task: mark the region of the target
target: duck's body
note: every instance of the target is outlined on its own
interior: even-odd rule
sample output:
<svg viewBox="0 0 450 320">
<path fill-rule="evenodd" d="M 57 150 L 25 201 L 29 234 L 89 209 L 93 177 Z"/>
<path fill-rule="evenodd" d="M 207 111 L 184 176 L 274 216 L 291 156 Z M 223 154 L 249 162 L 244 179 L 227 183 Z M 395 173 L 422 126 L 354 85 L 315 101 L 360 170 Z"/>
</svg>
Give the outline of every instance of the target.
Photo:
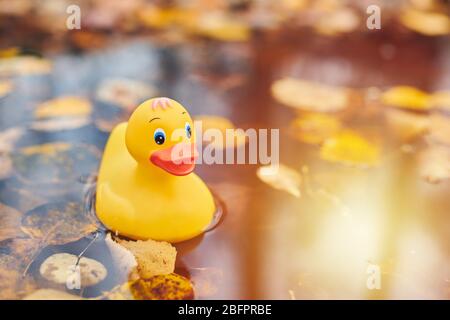
<svg viewBox="0 0 450 320">
<path fill-rule="evenodd" d="M 150 239 L 177 242 L 189 239 L 202 233 L 212 220 L 215 209 L 213 197 L 204 182 L 195 174 L 183 172 L 180 176 L 175 173 L 170 173 L 153 164 L 159 162 L 153 160 L 153 150 L 148 154 L 147 161 L 141 161 L 138 154 L 129 154 L 135 146 L 144 147 L 135 141 L 140 135 L 136 136 L 140 129 L 130 134 L 129 123 L 121 123 L 112 132 L 106 146 L 100 168 L 97 186 L 96 211 L 99 218 L 106 227 L 113 231 L 125 236 L 136 239 Z M 170 122 L 169 114 L 164 114 L 159 117 Z M 159 122 L 158 127 L 163 126 Z"/>
</svg>

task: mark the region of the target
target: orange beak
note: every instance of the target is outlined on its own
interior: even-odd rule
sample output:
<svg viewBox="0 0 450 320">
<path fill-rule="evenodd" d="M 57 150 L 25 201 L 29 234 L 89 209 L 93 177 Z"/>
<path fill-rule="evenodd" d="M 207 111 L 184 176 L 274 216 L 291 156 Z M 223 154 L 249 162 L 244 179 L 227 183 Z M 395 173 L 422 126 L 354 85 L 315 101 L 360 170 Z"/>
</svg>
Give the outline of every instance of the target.
<svg viewBox="0 0 450 320">
<path fill-rule="evenodd" d="M 172 174 L 178 176 L 182 176 L 186 175 L 190 173 L 194 170 L 195 165 L 195 161 L 198 157 L 198 153 L 193 143 L 178 143 L 171 147 L 153 152 L 150 157 L 150 161 L 155 165 Z"/>
</svg>

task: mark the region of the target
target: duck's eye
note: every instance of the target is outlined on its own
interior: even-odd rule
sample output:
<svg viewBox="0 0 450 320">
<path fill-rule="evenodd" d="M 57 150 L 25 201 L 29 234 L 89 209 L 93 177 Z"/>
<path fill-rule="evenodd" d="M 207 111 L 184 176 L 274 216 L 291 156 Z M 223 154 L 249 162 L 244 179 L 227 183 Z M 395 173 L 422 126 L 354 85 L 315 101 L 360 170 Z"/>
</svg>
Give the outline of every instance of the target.
<svg viewBox="0 0 450 320">
<path fill-rule="evenodd" d="M 166 137 L 166 135 L 163 129 L 159 128 L 155 130 L 154 135 L 154 140 L 158 145 L 162 145 L 165 141 Z"/>
<path fill-rule="evenodd" d="M 190 138 L 192 134 L 191 129 L 191 128 L 190 124 L 186 122 L 185 127 L 187 138 Z"/>
</svg>

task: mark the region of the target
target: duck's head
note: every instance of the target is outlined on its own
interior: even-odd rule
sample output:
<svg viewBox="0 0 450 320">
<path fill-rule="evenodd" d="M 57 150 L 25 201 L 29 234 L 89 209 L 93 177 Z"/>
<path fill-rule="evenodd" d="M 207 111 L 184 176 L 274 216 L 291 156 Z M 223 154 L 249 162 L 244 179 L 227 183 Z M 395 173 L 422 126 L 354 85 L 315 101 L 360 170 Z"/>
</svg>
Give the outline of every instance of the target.
<svg viewBox="0 0 450 320">
<path fill-rule="evenodd" d="M 198 155 L 195 146 L 195 137 L 192 119 L 184 107 L 178 102 L 168 98 L 152 98 L 140 104 L 130 117 L 126 132 L 126 145 L 129 152 L 138 163 L 145 166 L 160 168 L 171 174 L 180 176 L 188 174 L 192 172 L 195 166 L 195 160 Z"/>
</svg>

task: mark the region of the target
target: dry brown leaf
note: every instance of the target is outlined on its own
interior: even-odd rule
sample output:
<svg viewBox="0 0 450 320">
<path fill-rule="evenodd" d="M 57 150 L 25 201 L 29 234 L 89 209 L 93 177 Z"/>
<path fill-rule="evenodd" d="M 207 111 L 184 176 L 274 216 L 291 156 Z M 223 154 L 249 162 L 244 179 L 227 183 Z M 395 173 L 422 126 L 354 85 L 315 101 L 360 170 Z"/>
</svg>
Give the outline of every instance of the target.
<svg viewBox="0 0 450 320">
<path fill-rule="evenodd" d="M 327 114 L 311 113 L 297 118 L 293 120 L 290 127 L 292 135 L 297 139 L 305 143 L 314 144 L 318 144 L 322 143 L 325 139 L 337 133 L 341 129 L 342 125 L 340 121 L 336 118 Z"/>
<path fill-rule="evenodd" d="M 84 209 L 82 204 L 70 202 L 67 203 L 59 202 L 42 205 L 24 214 L 22 218 L 22 231 L 35 239 L 39 240 L 45 244 L 59 245 L 78 240 L 97 230 L 97 221 L 93 221 L 93 218 L 84 213 Z"/>
<path fill-rule="evenodd" d="M 3 59 L 0 59 L 0 76 L 30 75 L 39 74 L 45 74 L 50 73 L 52 69 L 52 63 L 48 60 L 39 58 L 31 56 L 18 56 L 20 57 L 15 57 Z"/>
<path fill-rule="evenodd" d="M 194 292 L 192 284 L 188 279 L 182 276 L 172 273 L 173 274 L 155 276 L 148 279 L 139 279 L 130 285 L 131 291 L 135 299 L 140 300 L 190 300 L 194 298 Z"/>
<path fill-rule="evenodd" d="M 151 86 L 139 81 L 123 78 L 119 78 L 115 79 L 108 79 L 101 83 L 96 94 L 98 100 L 118 105 L 123 108 L 131 109 L 136 107 L 140 103 L 156 95 L 157 90 Z"/>
<path fill-rule="evenodd" d="M 21 222 L 22 213 L 21 213 L 15 209 L 0 203 L 0 241 L 7 239 L 16 237 L 21 236 L 22 232 L 20 228 Z"/>
<path fill-rule="evenodd" d="M 85 116 L 89 115 L 92 111 L 92 106 L 90 102 L 86 99 L 81 97 L 71 96 L 66 96 L 49 100 L 40 104 L 36 107 L 35 114 L 37 118 L 53 117 L 72 116 Z"/>
<path fill-rule="evenodd" d="M 122 281 L 128 280 L 131 273 L 138 265 L 136 259 L 131 251 L 112 239 L 109 232 L 105 238 L 105 242 L 111 254 L 112 258 L 114 262 L 115 269 L 117 270 L 117 277 Z"/>
<path fill-rule="evenodd" d="M 388 124 L 393 130 L 400 138 L 402 140 L 407 140 L 412 139 L 423 134 L 428 130 L 430 123 L 429 117 L 426 115 L 414 113 L 408 111 L 396 109 L 391 109 L 386 111 L 386 116 Z"/>
<path fill-rule="evenodd" d="M 320 153 L 321 158 L 328 161 L 341 163 L 354 166 L 373 166 L 378 164 L 380 159 L 380 149 L 378 145 L 370 142 L 357 133 L 349 130 L 344 130 L 336 135 L 325 140 L 321 148 Z"/>
<path fill-rule="evenodd" d="M 36 285 L 31 277 L 24 277 L 21 273 L 16 270 L 12 269 L 5 269 L 0 267 L 0 300 L 13 299 L 20 299 L 29 293 L 36 289 Z"/>
<path fill-rule="evenodd" d="M 50 132 L 76 129 L 87 125 L 90 123 L 90 119 L 87 117 L 71 117 L 69 118 L 62 118 L 43 120 L 35 121 L 30 125 L 31 129 L 38 131 Z"/>
<path fill-rule="evenodd" d="M 300 185 L 301 187 L 301 177 L 300 173 L 293 169 L 283 164 L 277 165 L 269 165 L 258 168 L 257 173 L 258 178 L 262 181 L 274 188 L 278 190 L 282 190 L 287 192 L 297 198 L 301 196 Z"/>
<path fill-rule="evenodd" d="M 448 148 L 441 146 L 432 146 L 422 152 L 419 164 L 421 177 L 430 183 L 439 183 L 446 180 L 450 179 L 450 151 Z"/>
<path fill-rule="evenodd" d="M 429 95 L 425 92 L 413 87 L 405 86 L 397 86 L 389 89 L 383 93 L 381 99 L 384 104 L 401 108 L 416 110 L 426 110 L 430 109 L 429 99 Z"/>
<path fill-rule="evenodd" d="M 39 289 L 29 294 L 22 299 L 25 300 L 81 300 L 83 299 L 79 296 L 74 295 L 63 291 L 52 289 Z"/>
<path fill-rule="evenodd" d="M 435 114 L 430 117 L 430 128 L 428 136 L 427 134 L 427 139 L 433 142 L 448 146 L 450 146 L 450 118 L 448 117 L 437 114 Z"/>
<path fill-rule="evenodd" d="M 175 263 L 177 251 L 169 242 L 155 241 L 150 239 L 145 241 L 140 240 L 136 241 L 118 240 L 119 244 L 129 250 L 135 257 L 138 265 L 137 268 L 140 278 L 147 279 L 157 275 L 171 274 L 175 268 Z"/>
<path fill-rule="evenodd" d="M 101 263 L 96 260 L 84 257 L 81 257 L 78 262 L 78 258 L 76 255 L 65 253 L 57 253 L 47 258 L 40 266 L 40 274 L 49 281 L 59 284 L 67 284 L 68 282 L 79 285 L 82 287 L 86 287 L 96 285 L 105 279 L 107 275 L 107 270 Z"/>
<path fill-rule="evenodd" d="M 441 13 L 427 12 L 414 9 L 408 9 L 403 12 L 400 17 L 400 21 L 404 24 L 403 25 L 412 30 L 426 35 L 433 36 L 446 35 L 450 33 L 450 18 L 446 15 Z"/>
<path fill-rule="evenodd" d="M 273 83 L 271 88 L 273 97 L 279 102 L 293 108 L 306 111 L 321 112 L 334 112 L 342 110 L 348 106 L 351 91 L 349 89 L 340 87 L 334 87 L 312 82 L 291 78 L 284 78 Z"/>
</svg>

